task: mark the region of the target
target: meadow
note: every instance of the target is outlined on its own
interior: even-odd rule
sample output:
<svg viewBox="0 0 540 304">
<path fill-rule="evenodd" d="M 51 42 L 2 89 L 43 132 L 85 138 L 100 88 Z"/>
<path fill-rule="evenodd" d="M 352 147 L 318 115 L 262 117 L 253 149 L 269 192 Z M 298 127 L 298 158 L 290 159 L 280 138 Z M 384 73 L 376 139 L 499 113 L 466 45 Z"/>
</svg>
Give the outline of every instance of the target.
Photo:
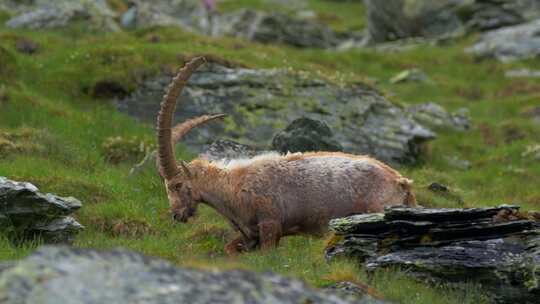
<svg viewBox="0 0 540 304">
<path fill-rule="evenodd" d="M 381 52 L 371 49 L 352 50 L 341 52 L 252 43 L 232 38 L 210 38 L 169 28 L 156 28 L 115 33 L 87 32 L 81 24 L 58 30 L 36 31 L 8 29 L 0 25 L 0 176 L 33 183 L 43 191 L 80 198 L 84 205 L 76 217 L 86 228 L 77 238 L 74 246 L 93 248 L 123 247 L 149 255 L 164 258 L 178 265 L 208 269 L 242 268 L 258 271 L 269 271 L 300 278 L 317 287 L 344 280 L 363 282 L 376 289 L 388 299 L 401 303 L 477 303 L 483 301 L 482 292 L 473 284 L 466 292 L 445 286 L 431 286 L 408 279 L 403 272 L 392 270 L 378 272 L 370 280 L 361 268 L 349 260 L 326 264 L 323 254 L 325 239 L 306 237 L 289 237 L 282 240 L 279 248 L 264 253 L 254 252 L 228 258 L 222 248 L 234 234 L 224 219 L 211 209 L 201 206 L 197 218 L 185 225 L 174 223 L 169 216 L 167 200 L 162 182 L 153 170 L 148 170 L 136 178 L 127 178 L 135 159 L 112 165 L 103 144 L 110 138 L 119 137 L 153 145 L 155 141 L 154 126 L 140 123 L 117 111 L 108 98 L 97 98 L 91 89 L 100 81 L 115 81 L 129 92 L 135 89 L 140 78 L 158 75 L 163 69 L 180 67 L 179 55 L 212 54 L 256 68 L 286 68 L 331 77 L 347 84 L 368 82 L 399 106 L 429 102 L 439 103 L 450 111 L 463 107 L 470 109 L 472 128 L 463 132 L 445 129 L 436 130 L 438 137 L 430 142 L 417 164 L 400 167 L 399 171 L 415 180 L 414 189 L 421 205 L 431 207 L 475 207 L 514 203 L 526 210 L 540 210 L 540 162 L 525 153 L 527 148 L 540 143 L 540 125 L 524 115 L 540 102 L 540 79 L 525 78 L 507 79 L 504 71 L 521 68 L 540 69 L 540 60 L 501 63 L 492 59 L 478 60 L 463 52 L 477 37 L 473 35 L 438 45 L 422 45 L 400 52 Z M 309 6 L 336 30 L 361 29 L 365 23 L 362 4 L 310 0 Z M 19 259 L 31 253 L 40 241 L 20 247 L 13 247 L 6 238 L 0 238 L 0 261 Z M 391 84 L 388 80 L 397 73 L 407 68 L 419 68 L 431 78 L 432 82 Z M 247 6 L 263 9 L 276 9 L 258 1 L 230 0 L 223 3 L 225 11 Z M 16 45 L 22 38 L 40 44 L 39 52 L 31 55 L 18 52 Z M 450 186 L 453 196 L 440 196 L 426 189 L 434 181 Z M 470 161 L 471 169 L 459 169 L 448 162 L 448 156 Z M 187 159 L 194 158 L 181 147 L 176 152 Z M 151 36 L 159 36 L 159 43 L 149 41 Z M 0 24 L 9 16 L 0 12 Z"/>
</svg>

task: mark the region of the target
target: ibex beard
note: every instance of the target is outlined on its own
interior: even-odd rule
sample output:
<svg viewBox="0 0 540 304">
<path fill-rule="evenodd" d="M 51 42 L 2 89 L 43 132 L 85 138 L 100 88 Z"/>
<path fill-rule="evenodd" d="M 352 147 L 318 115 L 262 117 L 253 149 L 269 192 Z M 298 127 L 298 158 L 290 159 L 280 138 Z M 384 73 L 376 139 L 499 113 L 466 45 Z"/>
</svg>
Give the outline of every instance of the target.
<svg viewBox="0 0 540 304">
<path fill-rule="evenodd" d="M 316 152 L 281 155 L 274 152 L 249 159 L 234 160 L 224 164 L 199 158 L 188 163 L 182 160 L 177 163 L 173 151 L 173 145 L 192 129 L 207 122 L 223 117 L 223 114 L 207 115 L 188 120 L 172 128 L 172 121 L 177 99 L 186 83 L 194 71 L 206 61 L 201 56 L 187 63 L 173 79 L 163 100 L 157 121 L 159 170 L 164 180 L 172 215 L 175 220 L 185 223 L 195 214 L 199 202 L 206 204 L 226 218 L 239 233 L 238 237 L 227 244 L 224 250 L 230 254 L 259 248 L 266 249 L 275 247 L 283 236 L 301 234 L 319 235 L 325 232 L 330 219 L 356 214 L 383 211 L 385 207 L 397 205 L 415 206 L 416 200 L 411 188 L 412 181 L 402 176 L 395 170 L 381 162 L 370 157 L 336 152 Z"/>
</svg>

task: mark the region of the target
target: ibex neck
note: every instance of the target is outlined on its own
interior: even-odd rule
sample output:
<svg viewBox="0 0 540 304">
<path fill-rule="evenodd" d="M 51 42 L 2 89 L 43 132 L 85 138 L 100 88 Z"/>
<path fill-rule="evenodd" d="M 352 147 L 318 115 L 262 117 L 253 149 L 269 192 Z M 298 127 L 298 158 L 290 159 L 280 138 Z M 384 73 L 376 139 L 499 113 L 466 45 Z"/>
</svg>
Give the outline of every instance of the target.
<svg viewBox="0 0 540 304">
<path fill-rule="evenodd" d="M 237 222 L 241 219 L 237 219 L 238 215 L 238 201 L 234 194 L 234 185 L 231 184 L 231 179 L 228 171 L 222 169 L 208 164 L 192 164 L 201 166 L 196 169 L 198 173 L 196 179 L 197 190 L 200 196 L 201 201 L 214 209 L 222 215 L 232 221 Z"/>
</svg>

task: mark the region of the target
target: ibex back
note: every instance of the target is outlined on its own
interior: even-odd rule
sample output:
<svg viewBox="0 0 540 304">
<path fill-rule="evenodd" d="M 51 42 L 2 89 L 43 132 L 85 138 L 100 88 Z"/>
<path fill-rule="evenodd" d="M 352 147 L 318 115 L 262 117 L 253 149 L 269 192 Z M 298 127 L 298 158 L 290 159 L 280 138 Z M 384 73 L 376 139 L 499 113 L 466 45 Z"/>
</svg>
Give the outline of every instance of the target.
<svg viewBox="0 0 540 304">
<path fill-rule="evenodd" d="M 354 214 L 383 211 L 385 206 L 400 205 L 414 206 L 416 202 L 409 179 L 402 177 L 398 172 L 381 162 L 369 157 L 342 153 L 326 152 L 299 153 L 284 155 L 270 153 L 250 159 L 234 160 L 225 165 L 199 158 L 188 163 L 184 161 L 176 162 L 173 152 L 173 144 L 197 125 L 225 116 L 221 114 L 197 117 L 172 128 L 172 119 L 177 99 L 190 76 L 206 60 L 201 57 L 189 61 L 173 80 L 163 100 L 158 118 L 158 161 L 160 171 L 164 179 L 173 218 L 184 223 L 194 215 L 199 202 L 207 204 L 229 220 L 232 226 L 240 232 L 240 236 L 228 243 L 225 249 L 229 254 L 258 247 L 269 248 L 276 246 L 282 236 L 297 234 L 320 234 L 325 231 L 330 219 Z"/>
</svg>

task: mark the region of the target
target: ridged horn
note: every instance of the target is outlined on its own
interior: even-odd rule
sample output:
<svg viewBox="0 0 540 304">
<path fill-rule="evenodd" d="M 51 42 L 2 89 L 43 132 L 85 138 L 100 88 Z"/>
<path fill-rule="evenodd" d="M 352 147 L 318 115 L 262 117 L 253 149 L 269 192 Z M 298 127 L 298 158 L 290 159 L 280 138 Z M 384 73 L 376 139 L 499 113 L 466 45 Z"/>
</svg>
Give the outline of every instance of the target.
<svg viewBox="0 0 540 304">
<path fill-rule="evenodd" d="M 172 136 L 172 124 L 173 116 L 176 106 L 176 100 L 180 95 L 188 80 L 195 70 L 203 64 L 206 60 L 202 57 L 197 57 L 186 63 L 184 66 L 173 79 L 163 99 L 157 121 L 158 151 L 158 155 L 160 167 L 160 171 L 164 174 L 164 178 L 168 180 L 173 178 L 182 172 L 176 163 L 173 147 Z"/>
<path fill-rule="evenodd" d="M 217 114 L 213 115 L 204 115 L 194 118 L 185 121 L 175 126 L 172 131 L 172 140 L 173 144 L 178 143 L 190 130 L 208 122 L 212 121 L 216 119 L 222 118 L 226 116 L 226 114 Z"/>
</svg>

